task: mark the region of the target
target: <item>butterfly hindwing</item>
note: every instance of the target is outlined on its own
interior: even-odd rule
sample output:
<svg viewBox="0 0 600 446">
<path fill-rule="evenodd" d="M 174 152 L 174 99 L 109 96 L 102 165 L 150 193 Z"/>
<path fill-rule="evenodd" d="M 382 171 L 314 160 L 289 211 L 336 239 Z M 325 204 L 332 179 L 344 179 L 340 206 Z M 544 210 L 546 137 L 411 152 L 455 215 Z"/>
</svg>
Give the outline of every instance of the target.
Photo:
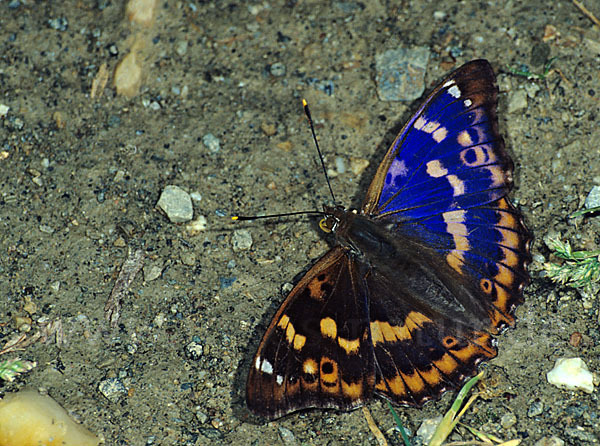
<svg viewBox="0 0 600 446">
<path fill-rule="evenodd" d="M 373 348 L 370 340 L 367 303 L 364 285 L 358 266 L 342 247 L 335 247 L 315 264 L 290 293 L 274 317 L 259 346 L 251 366 L 247 384 L 247 404 L 252 411 L 268 418 L 277 418 L 295 410 L 311 407 L 349 409 L 359 406 L 371 397 L 375 381 Z"/>
<path fill-rule="evenodd" d="M 378 274 L 375 269 L 368 280 L 368 289 L 372 296 L 370 300 L 371 334 L 376 360 L 377 379 L 375 392 L 398 404 L 420 406 L 426 401 L 438 398 L 442 392 L 455 387 L 467 377 L 472 375 L 478 363 L 495 356 L 496 351 L 490 334 L 461 323 L 440 313 L 427 313 L 427 308 L 422 309 L 422 304 L 390 282 L 388 277 Z"/>
</svg>

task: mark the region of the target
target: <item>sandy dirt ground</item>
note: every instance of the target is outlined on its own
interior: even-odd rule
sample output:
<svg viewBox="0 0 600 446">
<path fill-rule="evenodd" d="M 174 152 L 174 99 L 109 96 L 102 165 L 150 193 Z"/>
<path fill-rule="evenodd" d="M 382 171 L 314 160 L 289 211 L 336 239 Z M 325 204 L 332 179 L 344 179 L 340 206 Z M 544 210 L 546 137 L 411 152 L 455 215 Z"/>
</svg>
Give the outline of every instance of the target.
<svg viewBox="0 0 600 446">
<path fill-rule="evenodd" d="M 51 322 L 62 324 L 62 342 L 38 340 L 0 359 L 19 357 L 38 363 L 32 371 L 0 385 L 2 394 L 25 388 L 43 389 L 109 445 L 285 444 L 377 444 L 361 412 L 308 411 L 268 423 L 252 418 L 244 405 L 244 387 L 250 360 L 289 283 L 327 250 L 328 242 L 311 218 L 231 223 L 229 215 L 317 209 L 330 198 L 299 100 L 307 97 L 339 202 L 357 207 L 389 142 L 420 101 L 384 102 L 377 95 L 375 56 L 389 49 L 424 47 L 430 52 L 424 83 L 427 92 L 451 70 L 472 59 L 488 58 L 498 75 L 500 127 L 515 163 L 515 187 L 511 195 L 535 235 L 530 285 L 517 312 L 518 324 L 499 338 L 499 356 L 485 365 L 487 392 L 465 416 L 465 423 L 508 440 L 519 438 L 527 445 L 554 435 L 571 445 L 599 442 L 599 394 L 559 390 L 545 381 L 557 357 L 581 357 L 593 371 L 600 370 L 599 304 L 597 297 L 554 284 L 544 277 L 542 265 L 552 257 L 543 239 L 558 234 L 578 249 L 599 249 L 600 217 L 567 218 L 580 208 L 593 186 L 600 185 L 600 130 L 598 126 L 600 87 L 600 28 L 571 1 L 348 1 L 160 2 L 150 25 L 130 24 L 123 3 L 111 0 L 50 2 L 17 0 L 0 2 L 0 104 L 4 106 L 0 126 L 0 341 L 4 343 L 21 332 L 30 339 Z M 192 195 L 196 230 L 172 222 L 155 207 L 166 185 L 176 185 Z M 107 323 L 104 308 L 125 261 L 138 250 L 143 253 L 143 269 L 126 289 L 116 328 Z M 112 80 L 116 65 L 132 50 L 143 73 L 139 92 L 132 97 L 118 96 Z M 423 420 L 445 413 L 455 394 L 450 393 L 421 410 L 399 408 L 403 423 L 413 434 Z M 399 444 L 386 403 L 375 399 L 367 406 L 391 444 Z M 510 67 L 542 74 L 544 62 L 554 57 L 553 69 L 543 80 L 512 74 Z M 473 438 L 461 427 L 451 440 Z M 586 6 L 600 17 L 600 4 L 590 0 Z M 582 334 L 580 343 L 569 342 L 575 332 Z"/>
</svg>

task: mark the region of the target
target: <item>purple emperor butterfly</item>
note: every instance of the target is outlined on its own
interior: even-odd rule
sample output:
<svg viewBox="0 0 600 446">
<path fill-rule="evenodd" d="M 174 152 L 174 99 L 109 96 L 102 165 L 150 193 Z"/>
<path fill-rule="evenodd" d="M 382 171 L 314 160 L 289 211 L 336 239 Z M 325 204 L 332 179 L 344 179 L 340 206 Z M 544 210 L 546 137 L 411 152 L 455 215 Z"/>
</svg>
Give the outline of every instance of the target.
<svg viewBox="0 0 600 446">
<path fill-rule="evenodd" d="M 511 188 L 513 166 L 498 130 L 496 110 L 498 92 L 492 68 L 486 60 L 474 60 L 457 69 L 437 86 L 400 132 L 379 167 L 359 211 L 325 206 L 320 228 L 335 235 L 336 244 L 308 272 L 291 291 L 272 320 L 253 359 L 247 382 L 247 405 L 253 413 L 272 419 L 304 408 L 333 408 L 347 410 L 361 406 L 375 394 L 401 405 L 418 406 L 456 387 L 475 372 L 480 362 L 497 356 L 495 334 L 514 323 L 514 308 L 523 301 L 522 291 L 529 279 L 526 267 L 530 260 L 531 235 L 518 212 L 505 197 Z"/>
</svg>

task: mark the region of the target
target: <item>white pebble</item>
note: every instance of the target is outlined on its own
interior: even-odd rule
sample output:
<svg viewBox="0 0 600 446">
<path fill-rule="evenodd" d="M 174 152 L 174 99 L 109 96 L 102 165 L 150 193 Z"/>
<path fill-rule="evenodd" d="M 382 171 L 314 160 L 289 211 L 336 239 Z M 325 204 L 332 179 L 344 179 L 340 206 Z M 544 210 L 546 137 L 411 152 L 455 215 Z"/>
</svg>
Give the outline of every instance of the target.
<svg viewBox="0 0 600 446">
<path fill-rule="evenodd" d="M 244 250 L 248 250 L 252 246 L 253 240 L 250 231 L 245 229 L 241 229 L 233 232 L 232 241 L 232 247 L 235 252 Z"/>
<path fill-rule="evenodd" d="M 581 358 L 560 358 L 556 360 L 553 370 L 547 373 L 547 379 L 549 383 L 557 387 L 572 390 L 582 390 L 588 393 L 594 392 L 593 375 Z"/>
<path fill-rule="evenodd" d="M 193 208 L 190 196 L 182 189 L 174 185 L 167 185 L 164 189 L 156 206 L 161 209 L 167 216 L 172 223 L 181 223 L 190 221 L 193 217 Z"/>
<path fill-rule="evenodd" d="M 219 139 L 214 136 L 213 134 L 209 133 L 205 135 L 202 139 L 205 146 L 207 148 L 213 153 L 215 153 L 219 152 L 220 148 L 220 143 Z"/>
</svg>

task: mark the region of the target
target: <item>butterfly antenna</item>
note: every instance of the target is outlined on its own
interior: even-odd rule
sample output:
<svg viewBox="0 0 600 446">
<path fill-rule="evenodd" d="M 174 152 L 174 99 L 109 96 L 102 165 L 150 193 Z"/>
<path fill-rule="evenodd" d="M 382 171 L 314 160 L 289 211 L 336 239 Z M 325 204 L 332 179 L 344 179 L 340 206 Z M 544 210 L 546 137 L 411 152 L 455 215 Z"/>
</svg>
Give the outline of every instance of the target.
<svg viewBox="0 0 600 446">
<path fill-rule="evenodd" d="M 270 218 L 276 218 L 292 216 L 299 215 L 325 215 L 325 213 L 320 211 L 314 211 L 298 211 L 286 213 L 274 214 L 255 216 L 232 216 L 231 219 L 235 221 L 247 221 L 259 219 Z"/>
<path fill-rule="evenodd" d="M 323 156 L 319 146 L 309 108 L 306 100 L 302 98 L 302 103 L 305 114 L 309 122 L 310 128 L 319 156 L 324 175 L 331 195 L 334 203 L 335 205 L 337 202 L 335 198 L 329 178 L 327 174 L 326 168 Z"/>
</svg>

